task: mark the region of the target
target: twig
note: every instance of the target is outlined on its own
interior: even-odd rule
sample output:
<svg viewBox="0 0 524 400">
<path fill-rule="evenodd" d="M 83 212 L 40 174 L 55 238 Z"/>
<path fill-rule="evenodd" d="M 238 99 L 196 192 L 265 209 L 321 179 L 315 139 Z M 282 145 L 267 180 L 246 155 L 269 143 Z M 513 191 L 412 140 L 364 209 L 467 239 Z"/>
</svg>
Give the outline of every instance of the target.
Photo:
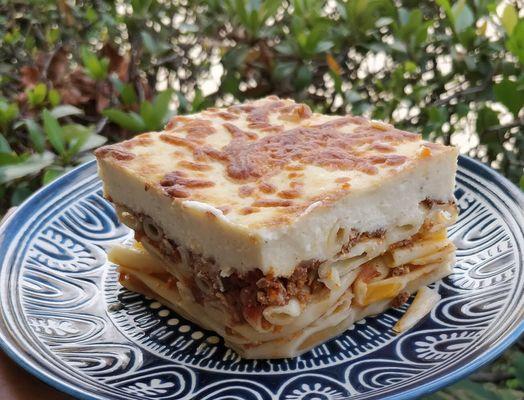
<svg viewBox="0 0 524 400">
<path fill-rule="evenodd" d="M 487 87 L 490 81 L 486 81 L 479 86 L 467 88 L 461 91 L 459 91 L 445 98 L 438 100 L 431 104 L 429 105 L 432 106 L 440 106 L 448 104 L 451 100 L 458 98 L 463 97 L 480 92 L 484 91 Z"/>
<path fill-rule="evenodd" d="M 524 126 L 524 118 L 520 119 L 517 119 L 511 123 L 500 125 L 493 126 L 486 129 L 486 132 L 495 132 L 507 130 L 511 129 L 515 127 Z"/>
</svg>

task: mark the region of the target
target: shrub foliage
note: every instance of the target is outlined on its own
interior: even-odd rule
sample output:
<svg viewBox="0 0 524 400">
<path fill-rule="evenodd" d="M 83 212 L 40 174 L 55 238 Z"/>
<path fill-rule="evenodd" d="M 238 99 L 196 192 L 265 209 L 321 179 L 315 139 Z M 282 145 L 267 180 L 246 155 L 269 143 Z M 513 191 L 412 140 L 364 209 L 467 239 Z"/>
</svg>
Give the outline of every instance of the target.
<svg viewBox="0 0 524 400">
<path fill-rule="evenodd" d="M 492 0 L 426 2 L 381 0 L 295 0 L 283 1 L 267 0 L 149 0 L 81 2 L 60 1 L 19 2 L 0 0 L 0 211 L 17 204 L 36 189 L 89 157 L 94 147 L 144 131 L 159 129 L 171 114 L 193 112 L 214 104 L 221 105 L 272 94 L 304 101 L 320 112 L 362 114 L 388 121 L 446 143 L 460 144 L 461 151 L 491 164 L 517 183 L 521 178 L 524 160 L 523 108 L 524 104 L 524 22 L 517 4 L 499 4 Z"/>
</svg>

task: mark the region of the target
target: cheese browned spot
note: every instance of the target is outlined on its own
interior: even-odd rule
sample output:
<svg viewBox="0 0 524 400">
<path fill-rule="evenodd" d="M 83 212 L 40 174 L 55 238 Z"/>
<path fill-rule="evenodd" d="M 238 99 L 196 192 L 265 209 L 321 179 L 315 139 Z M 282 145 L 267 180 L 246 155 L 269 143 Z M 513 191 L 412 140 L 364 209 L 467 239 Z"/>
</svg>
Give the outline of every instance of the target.
<svg viewBox="0 0 524 400">
<path fill-rule="evenodd" d="M 295 189 L 291 189 L 289 190 L 283 190 L 277 193 L 278 196 L 285 199 L 295 199 L 299 197 L 300 197 L 301 192 L 299 190 Z"/>
<path fill-rule="evenodd" d="M 276 186 L 266 182 L 263 182 L 258 185 L 259 190 L 264 193 L 269 194 L 274 193 L 276 190 Z"/>
<path fill-rule="evenodd" d="M 253 201 L 252 206 L 257 207 L 288 207 L 292 205 L 292 201 L 288 200 L 270 199 L 260 199 L 260 200 Z"/>
<path fill-rule="evenodd" d="M 241 215 L 245 215 L 252 214 L 258 211 L 258 208 L 256 207 L 244 207 L 239 210 L 239 212 Z"/>
<path fill-rule="evenodd" d="M 251 139 L 257 139 L 257 134 L 253 132 L 249 131 L 243 130 L 231 123 L 224 123 L 223 125 L 226 130 L 231 134 L 234 139 L 242 139 L 246 138 Z"/>
<path fill-rule="evenodd" d="M 98 148 L 95 152 L 96 157 L 104 157 L 108 156 L 112 157 L 117 160 L 121 161 L 125 161 L 134 159 L 135 155 L 128 151 L 124 150 L 118 145 L 109 145 Z"/>
<path fill-rule="evenodd" d="M 254 192 L 255 191 L 255 187 L 247 185 L 243 185 L 238 189 L 238 193 L 240 197 L 246 197 L 251 196 Z"/>
<path fill-rule="evenodd" d="M 294 122 L 298 122 L 302 120 L 310 118 L 312 116 L 312 112 L 310 108 L 305 104 L 294 104 L 289 106 L 281 108 L 279 109 L 280 114 L 278 118 L 282 120 L 285 120 Z"/>
<path fill-rule="evenodd" d="M 345 183 L 350 181 L 352 179 L 349 177 L 340 177 L 335 179 L 335 182 L 340 183 Z"/>
<path fill-rule="evenodd" d="M 222 111 L 218 111 L 220 112 L 216 112 L 215 116 L 216 115 L 221 118 L 225 120 L 234 120 L 239 118 L 238 115 L 228 112 Z"/>
<path fill-rule="evenodd" d="M 160 182 L 160 184 L 164 189 L 167 194 L 172 197 L 188 197 L 191 189 L 205 188 L 214 186 L 215 183 L 207 180 L 188 178 L 186 173 L 182 171 L 172 171 L 174 172 L 167 173 L 164 177 Z"/>
<path fill-rule="evenodd" d="M 160 140 L 164 141 L 166 143 L 178 146 L 182 146 L 194 149 L 198 148 L 198 144 L 186 138 L 164 133 L 159 136 Z"/>
<path fill-rule="evenodd" d="M 373 175 L 379 171 L 373 164 L 400 165 L 406 161 L 406 157 L 397 154 L 371 155 L 361 155 L 358 146 L 379 140 L 399 144 L 405 141 L 415 140 L 419 136 L 400 131 L 391 132 L 372 129 L 368 129 L 357 135 L 347 135 L 333 128 L 348 123 L 350 119 L 343 117 L 338 120 L 309 128 L 295 128 L 276 135 L 271 135 L 254 142 L 234 139 L 223 149 L 227 162 L 227 172 L 230 177 L 241 180 L 248 180 L 278 173 L 283 168 L 292 162 L 297 162 L 310 165 L 316 165 L 331 169 L 354 170 Z"/>
<path fill-rule="evenodd" d="M 179 166 L 188 169 L 198 171 L 208 171 L 212 169 L 211 165 L 206 164 L 193 162 L 185 160 L 182 160 L 177 163 Z"/>
</svg>

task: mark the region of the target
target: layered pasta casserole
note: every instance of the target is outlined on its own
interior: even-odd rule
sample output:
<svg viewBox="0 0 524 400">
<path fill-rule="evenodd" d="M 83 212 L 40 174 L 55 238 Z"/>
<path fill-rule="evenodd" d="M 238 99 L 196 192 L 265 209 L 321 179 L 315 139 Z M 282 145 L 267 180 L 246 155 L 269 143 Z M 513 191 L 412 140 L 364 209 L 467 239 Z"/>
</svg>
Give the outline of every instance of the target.
<svg viewBox="0 0 524 400">
<path fill-rule="evenodd" d="M 427 300 L 439 296 L 424 287 L 449 274 L 454 261 L 454 246 L 447 238 L 446 229 L 458 217 L 453 195 L 457 153 L 453 147 L 427 142 L 417 134 L 402 131 L 388 124 L 354 116 L 329 116 L 312 112 L 307 105 L 271 96 L 260 100 L 224 108 L 211 108 L 197 114 L 173 117 L 162 132 L 143 133 L 130 140 L 97 149 L 96 155 L 106 197 L 115 205 L 120 220 L 135 231 L 135 244 L 112 248 L 109 258 L 119 266 L 121 284 L 129 289 L 157 299 L 187 319 L 224 337 L 225 343 L 246 358 L 279 358 L 296 356 L 348 329 L 357 320 L 403 304 L 419 288 L 425 297 L 414 301 L 425 314 L 428 310 Z"/>
</svg>

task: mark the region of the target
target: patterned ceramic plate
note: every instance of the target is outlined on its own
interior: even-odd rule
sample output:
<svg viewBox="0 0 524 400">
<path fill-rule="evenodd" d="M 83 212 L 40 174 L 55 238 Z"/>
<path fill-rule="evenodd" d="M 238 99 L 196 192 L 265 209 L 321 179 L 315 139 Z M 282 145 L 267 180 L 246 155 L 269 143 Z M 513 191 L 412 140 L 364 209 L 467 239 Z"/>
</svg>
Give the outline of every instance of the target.
<svg viewBox="0 0 524 400">
<path fill-rule="evenodd" d="M 500 176 L 475 161 L 461 157 L 456 192 L 460 213 L 459 222 L 449 231 L 457 247 L 458 260 L 452 275 L 437 284 L 442 299 L 431 315 L 415 328 L 401 335 L 395 335 L 391 328 L 405 310 L 405 306 L 357 323 L 354 328 L 298 358 L 279 360 L 242 360 L 211 332 L 202 330 L 151 299 L 124 290 L 117 282 L 115 267 L 107 262 L 105 253 L 109 245 L 131 239 L 130 231 L 119 223 L 111 206 L 103 199 L 94 161 L 83 165 L 40 191 L 19 208 L 0 229 L 0 341 L 4 350 L 23 367 L 53 386 L 80 398 L 91 399 L 114 399 L 283 400 L 407 399 L 431 392 L 469 374 L 498 355 L 524 331 L 524 200 L 521 192 Z"/>
</svg>

